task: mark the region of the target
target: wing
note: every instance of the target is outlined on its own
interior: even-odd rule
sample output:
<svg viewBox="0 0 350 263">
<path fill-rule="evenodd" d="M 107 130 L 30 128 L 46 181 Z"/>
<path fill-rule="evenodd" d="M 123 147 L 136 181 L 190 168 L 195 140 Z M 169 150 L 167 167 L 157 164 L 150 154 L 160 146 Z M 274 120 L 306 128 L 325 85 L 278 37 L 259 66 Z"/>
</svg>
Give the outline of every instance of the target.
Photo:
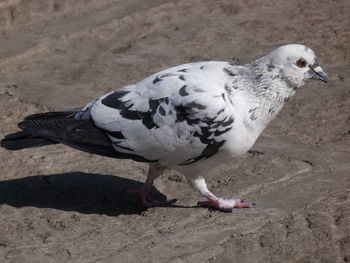
<svg viewBox="0 0 350 263">
<path fill-rule="evenodd" d="M 227 64 L 226 62 L 198 62 L 174 67 L 153 75 L 135 85 L 125 87 L 114 92 L 105 95 L 87 105 L 75 118 L 92 118 L 96 126 L 106 131 L 116 151 L 127 154 L 133 154 L 152 161 L 157 160 L 164 164 L 172 165 L 176 164 L 187 165 L 210 157 L 219 151 L 226 141 L 226 134 L 232 127 L 234 120 L 234 109 L 229 96 L 225 87 L 225 81 L 227 74 L 224 69 Z"/>
</svg>

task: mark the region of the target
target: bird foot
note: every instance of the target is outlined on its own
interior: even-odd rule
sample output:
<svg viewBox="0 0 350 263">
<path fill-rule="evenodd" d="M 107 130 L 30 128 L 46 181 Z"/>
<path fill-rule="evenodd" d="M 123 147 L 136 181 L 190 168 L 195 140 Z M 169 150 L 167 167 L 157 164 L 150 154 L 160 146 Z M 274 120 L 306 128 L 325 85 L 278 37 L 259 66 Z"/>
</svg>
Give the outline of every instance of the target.
<svg viewBox="0 0 350 263">
<path fill-rule="evenodd" d="M 228 199 L 218 198 L 210 196 L 209 198 L 208 196 L 208 201 L 202 201 L 198 202 L 198 206 L 214 208 L 224 212 L 232 212 L 234 208 L 250 208 L 255 206 L 257 204 L 254 202 L 244 202 L 243 198 L 232 199 Z"/>
<path fill-rule="evenodd" d="M 147 208 L 154 207 L 168 206 L 177 202 L 177 199 L 173 199 L 165 201 L 163 201 L 153 198 L 148 197 L 144 198 L 141 197 L 142 203 L 143 206 Z"/>
<path fill-rule="evenodd" d="M 136 194 L 140 197 L 143 207 L 150 208 L 150 207 L 163 206 L 167 206 L 172 204 L 176 202 L 178 200 L 176 199 L 172 199 L 167 201 L 161 200 L 158 199 L 151 196 L 150 195 L 150 190 L 148 187 L 144 186 L 140 187 L 142 188 L 131 189 L 127 189 L 126 193 L 132 194 Z"/>
</svg>

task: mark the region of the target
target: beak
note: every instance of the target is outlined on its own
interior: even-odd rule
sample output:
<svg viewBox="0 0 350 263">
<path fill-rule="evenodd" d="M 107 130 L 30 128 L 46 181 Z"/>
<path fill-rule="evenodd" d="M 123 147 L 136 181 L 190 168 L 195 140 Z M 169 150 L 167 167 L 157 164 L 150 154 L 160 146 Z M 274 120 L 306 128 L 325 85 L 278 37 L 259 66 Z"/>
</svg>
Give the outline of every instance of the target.
<svg viewBox="0 0 350 263">
<path fill-rule="evenodd" d="M 316 63 L 313 65 L 309 66 L 310 70 L 308 71 L 309 77 L 309 78 L 323 81 L 323 82 L 327 83 L 329 79 L 327 75 L 320 66 Z"/>
</svg>

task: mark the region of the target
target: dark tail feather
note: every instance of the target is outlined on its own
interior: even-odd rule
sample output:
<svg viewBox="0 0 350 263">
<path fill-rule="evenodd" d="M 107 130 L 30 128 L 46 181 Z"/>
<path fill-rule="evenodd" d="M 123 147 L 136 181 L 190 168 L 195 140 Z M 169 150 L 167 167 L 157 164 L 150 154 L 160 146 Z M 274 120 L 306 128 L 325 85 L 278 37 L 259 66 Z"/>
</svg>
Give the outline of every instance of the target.
<svg viewBox="0 0 350 263">
<path fill-rule="evenodd" d="M 27 148 L 35 147 L 39 147 L 58 143 L 41 137 L 39 137 L 33 136 L 29 133 L 25 131 L 20 131 L 15 133 L 7 135 L 4 139 L 1 140 L 1 147 L 2 147 L 8 150 L 19 150 Z"/>
<path fill-rule="evenodd" d="M 34 122 L 39 130 L 42 124 L 46 121 L 55 119 L 61 117 L 66 117 L 75 112 L 70 111 L 68 112 L 51 112 L 39 114 L 36 114 L 25 117 L 24 121 L 19 124 L 19 127 L 24 130 L 18 132 L 7 135 L 1 141 L 1 147 L 2 147 L 8 150 L 19 150 L 34 147 L 38 147 L 60 143 L 56 141 L 45 137 L 37 136 L 35 132 L 31 129 L 26 129 L 26 126 L 30 123 Z"/>
<path fill-rule="evenodd" d="M 10 150 L 18 150 L 30 147 L 38 147 L 53 144 L 61 143 L 82 151 L 115 158 L 132 159 L 143 162 L 151 162 L 138 155 L 122 153 L 117 151 L 113 148 L 112 144 L 105 131 L 97 127 L 91 119 L 76 120 L 74 116 L 76 112 L 72 111 L 65 112 L 52 112 L 33 115 L 27 117 L 17 125 L 23 130 L 6 136 L 1 142 L 1 146 Z"/>
</svg>

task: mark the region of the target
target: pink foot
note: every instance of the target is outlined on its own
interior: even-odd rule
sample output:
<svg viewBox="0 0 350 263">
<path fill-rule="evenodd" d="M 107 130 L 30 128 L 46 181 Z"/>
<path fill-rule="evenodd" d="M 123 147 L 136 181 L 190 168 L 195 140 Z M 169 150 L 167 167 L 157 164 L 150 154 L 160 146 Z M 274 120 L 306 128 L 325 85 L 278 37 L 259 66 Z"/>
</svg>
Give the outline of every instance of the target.
<svg viewBox="0 0 350 263">
<path fill-rule="evenodd" d="M 207 196 L 208 200 L 209 201 L 202 201 L 198 202 L 198 205 L 204 207 L 209 207 L 217 209 L 224 212 L 232 212 L 234 208 L 249 208 L 253 207 L 257 204 L 253 202 L 243 202 L 243 198 L 233 199 L 227 199 L 219 198 L 209 195 L 211 196 Z"/>
<path fill-rule="evenodd" d="M 128 189 L 126 192 L 130 194 L 135 194 L 139 195 L 142 202 L 142 205 L 147 208 L 151 207 L 160 206 L 165 206 L 170 205 L 176 202 L 178 200 L 174 199 L 167 201 L 159 200 L 155 198 L 150 196 L 150 187 L 144 185 L 140 188 L 132 189 Z"/>
</svg>

